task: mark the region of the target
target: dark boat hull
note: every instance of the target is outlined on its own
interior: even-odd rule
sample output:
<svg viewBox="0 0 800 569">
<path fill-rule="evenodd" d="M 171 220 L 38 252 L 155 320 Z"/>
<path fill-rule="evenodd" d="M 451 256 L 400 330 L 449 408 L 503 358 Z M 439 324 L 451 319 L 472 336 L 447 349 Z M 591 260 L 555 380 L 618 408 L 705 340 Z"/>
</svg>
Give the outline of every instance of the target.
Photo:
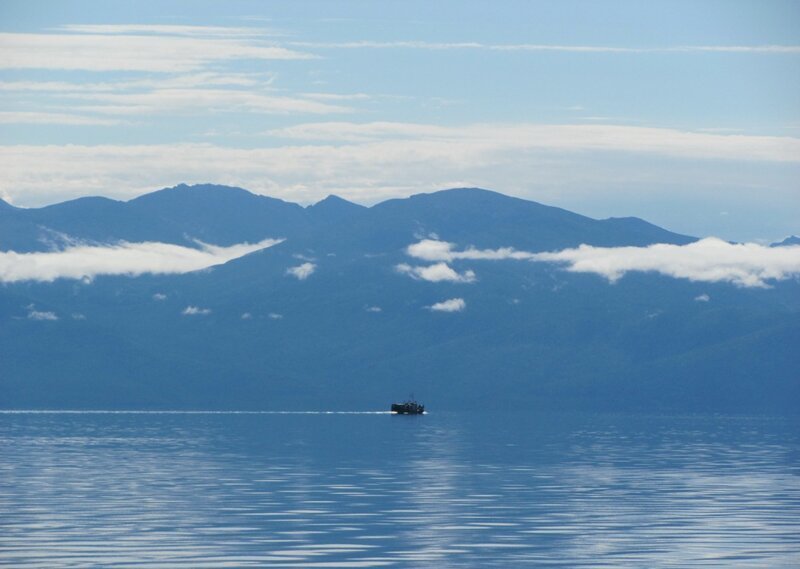
<svg viewBox="0 0 800 569">
<path fill-rule="evenodd" d="M 391 406 L 391 412 L 396 414 L 417 415 L 424 413 L 424 406 L 414 403 L 404 403 L 400 404 L 394 403 Z"/>
</svg>

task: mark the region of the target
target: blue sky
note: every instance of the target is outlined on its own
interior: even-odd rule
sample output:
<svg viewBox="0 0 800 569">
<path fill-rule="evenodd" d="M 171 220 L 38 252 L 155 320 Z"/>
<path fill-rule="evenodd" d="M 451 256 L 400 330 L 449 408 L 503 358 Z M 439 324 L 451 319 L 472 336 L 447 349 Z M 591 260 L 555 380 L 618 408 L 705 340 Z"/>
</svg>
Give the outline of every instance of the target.
<svg viewBox="0 0 800 569">
<path fill-rule="evenodd" d="M 364 204 L 452 186 L 481 186 L 598 217 L 635 215 L 680 232 L 742 240 L 775 240 L 800 231 L 800 10 L 798 2 L 137 2 L 66 2 L 4 1 L 0 13 L 0 196 L 19 206 L 36 206 L 92 194 L 124 199 L 179 182 L 220 182 L 303 203 L 312 203 L 332 192 Z"/>
</svg>

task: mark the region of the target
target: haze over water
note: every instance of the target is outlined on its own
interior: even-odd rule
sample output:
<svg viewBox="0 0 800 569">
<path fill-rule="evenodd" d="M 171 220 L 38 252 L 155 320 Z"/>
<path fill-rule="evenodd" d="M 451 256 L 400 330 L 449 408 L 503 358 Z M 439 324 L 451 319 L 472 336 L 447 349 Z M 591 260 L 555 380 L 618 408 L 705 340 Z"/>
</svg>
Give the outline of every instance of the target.
<svg viewBox="0 0 800 569">
<path fill-rule="evenodd" d="M 0 565 L 19 567 L 135 566 L 140 567 L 516 567 L 520 566 L 709 567 L 791 567 L 800 565 L 800 431 L 797 419 L 768 418 L 564 415 L 534 416 L 435 412 L 420 418 L 377 414 L 2 412 L 0 420 Z"/>
</svg>

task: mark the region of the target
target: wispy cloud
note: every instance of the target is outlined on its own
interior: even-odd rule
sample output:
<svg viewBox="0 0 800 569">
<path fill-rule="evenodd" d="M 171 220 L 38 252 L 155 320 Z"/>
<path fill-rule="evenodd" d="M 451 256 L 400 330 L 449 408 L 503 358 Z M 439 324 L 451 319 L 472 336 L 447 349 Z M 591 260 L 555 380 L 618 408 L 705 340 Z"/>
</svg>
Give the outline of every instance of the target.
<svg viewBox="0 0 800 569">
<path fill-rule="evenodd" d="M 182 315 L 189 316 L 199 315 L 203 316 L 211 314 L 211 309 L 198 307 L 199 306 L 188 305 L 181 313 Z"/>
<path fill-rule="evenodd" d="M 50 282 L 61 278 L 86 280 L 102 275 L 120 275 L 135 276 L 147 273 L 156 274 L 182 273 L 203 269 L 229 261 L 255 251 L 278 244 L 281 240 L 267 239 L 255 244 L 246 243 L 225 247 L 203 244 L 197 249 L 171 244 L 154 242 L 134 243 L 123 242 L 115 245 L 75 245 L 56 252 L 18 253 L 11 251 L 0 252 L 0 282 L 39 281 Z M 157 292 L 153 299 L 162 300 Z"/>
<path fill-rule="evenodd" d="M 307 98 L 331 101 L 344 101 L 367 100 L 373 97 L 364 93 L 349 93 L 351 94 L 343 93 L 303 93 L 302 96 Z"/>
<path fill-rule="evenodd" d="M 656 244 L 645 247 L 596 247 L 584 244 L 577 248 L 553 252 L 535 253 L 506 248 L 481 250 L 473 248 L 458 251 L 453 243 L 427 239 L 407 247 L 406 253 L 410 256 L 424 260 L 442 262 L 463 259 L 496 261 L 511 259 L 564 264 L 567 271 L 599 274 L 614 283 L 629 272 L 653 272 L 672 277 L 702 282 L 727 282 L 743 287 L 768 287 L 770 282 L 800 277 L 800 246 L 771 247 L 753 243 L 735 244 L 715 238 L 707 238 L 686 245 Z M 706 295 L 700 295 L 696 300 L 710 300 Z"/>
<path fill-rule="evenodd" d="M 501 52 L 520 52 L 598 54 L 626 54 L 691 53 L 751 53 L 774 54 L 800 54 L 800 45 L 697 45 L 654 47 L 641 47 L 586 45 L 532 44 L 527 43 L 517 44 L 490 44 L 470 41 L 460 42 L 398 41 L 381 41 L 359 40 L 361 41 L 333 42 L 291 41 L 286 44 L 295 47 L 315 49 L 405 49 L 438 51 L 449 50 L 477 50 Z"/>
<path fill-rule="evenodd" d="M 0 111 L 0 124 L 49 124 L 91 126 L 116 126 L 123 124 L 123 120 L 113 119 L 69 113 L 35 112 L 13 111 Z"/>
<path fill-rule="evenodd" d="M 465 310 L 466 306 L 466 302 L 461 298 L 452 298 L 432 305 L 426 308 L 432 311 L 441 312 L 459 312 Z"/>
<path fill-rule="evenodd" d="M 203 72 L 183 73 L 171 75 L 158 75 L 141 78 L 99 82 L 37 81 L 0 81 L 0 91 L 11 92 L 48 92 L 60 94 L 89 93 L 100 93 L 122 91 L 140 91 L 152 89 L 169 89 L 201 87 L 205 88 L 222 86 L 231 87 L 249 87 L 266 88 L 274 81 L 275 75 L 267 72 L 259 73 L 240 73 L 228 72 L 224 73 L 205 71 Z"/>
<path fill-rule="evenodd" d="M 427 266 L 413 266 L 403 263 L 396 265 L 395 270 L 400 273 L 407 275 L 417 280 L 423 280 L 431 282 L 438 282 L 471 283 L 475 282 L 476 278 L 475 274 L 472 270 L 468 270 L 463 273 L 459 273 L 443 262 Z"/>
<path fill-rule="evenodd" d="M 506 124 L 474 124 L 454 127 L 426 124 L 388 122 L 357 123 L 348 122 L 324 122 L 303 124 L 270 131 L 270 135 L 292 139 L 338 142 L 369 142 L 414 140 L 431 146 L 436 143 L 447 144 L 457 153 L 463 150 L 480 148 L 486 154 L 496 151 L 512 151 L 516 149 L 567 150 L 601 150 L 659 154 L 679 157 L 748 160 L 765 160 L 787 162 L 800 162 L 800 139 L 792 137 L 719 134 L 650 127 L 614 125 L 574 124 L 540 124 L 528 123 Z"/>
<path fill-rule="evenodd" d="M 758 168 L 800 166 L 800 138 L 788 137 L 710 134 L 670 129 L 607 125 L 480 124 L 457 127 L 400 123 L 365 123 L 336 122 L 306 124 L 272 131 L 266 147 L 238 148 L 209 144 L 0 146 L 0 169 L 4 172 L 0 189 L 21 205 L 37 205 L 96 192 L 117 197 L 133 197 L 149 189 L 183 181 L 234 184 L 277 197 L 312 202 L 334 193 L 359 201 L 372 201 L 450 186 L 453 182 L 502 188 L 517 195 L 554 194 L 553 188 L 568 189 L 571 196 L 592 197 L 598 184 L 607 192 L 650 191 L 659 184 L 685 185 L 717 194 L 721 185 L 758 183 L 752 176 L 743 179 L 741 167 L 735 171 L 714 162 L 699 164 L 700 160 L 727 160 Z M 653 163 L 638 163 L 632 158 L 647 157 L 688 160 L 692 167 L 687 169 L 653 170 Z M 609 159 L 624 160 L 625 169 L 611 168 L 595 153 L 606 152 Z M 274 137 L 283 137 L 290 143 L 278 146 Z M 120 101 L 120 112 L 134 101 Z"/>
<path fill-rule="evenodd" d="M 40 311 L 36 310 L 34 305 L 31 304 L 27 307 L 28 311 L 27 318 L 31 320 L 44 321 L 55 321 L 60 319 L 57 314 L 51 311 Z"/>
<path fill-rule="evenodd" d="M 316 269 L 316 264 L 309 262 L 307 262 L 297 266 L 287 269 L 286 274 L 294 277 L 300 280 L 304 280 L 314 273 Z"/>
<path fill-rule="evenodd" d="M 103 71 L 138 71 L 168 73 L 192 71 L 202 69 L 216 62 L 239 60 L 276 60 L 309 59 L 316 56 L 248 37 L 219 37 L 212 28 L 196 28 L 197 33 L 172 34 L 158 33 L 154 26 L 150 26 L 152 34 L 112 33 L 0 33 L 0 52 L 4 53 L 0 61 L 0 69 L 49 69 Z"/>
<path fill-rule="evenodd" d="M 154 89 L 146 92 L 130 93 L 87 93 L 72 95 L 87 104 L 75 108 L 102 114 L 123 115 L 149 115 L 162 113 L 177 114 L 195 114 L 199 112 L 229 113 L 234 112 L 277 114 L 299 113 L 314 114 L 351 113 L 353 108 L 297 97 L 283 96 L 251 90 L 195 88 Z"/>
<path fill-rule="evenodd" d="M 123 35 L 163 35 L 186 36 L 217 37 L 262 37 L 266 35 L 277 35 L 274 31 L 261 27 L 198 26 L 185 25 L 141 24 L 67 24 L 59 27 L 57 30 L 86 34 Z"/>
</svg>

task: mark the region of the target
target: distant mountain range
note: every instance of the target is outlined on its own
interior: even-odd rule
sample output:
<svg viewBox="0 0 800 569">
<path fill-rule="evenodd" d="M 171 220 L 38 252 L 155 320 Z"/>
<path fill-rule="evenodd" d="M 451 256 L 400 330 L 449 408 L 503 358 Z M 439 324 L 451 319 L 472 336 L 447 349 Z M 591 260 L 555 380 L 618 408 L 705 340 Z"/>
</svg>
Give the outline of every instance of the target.
<svg viewBox="0 0 800 569">
<path fill-rule="evenodd" d="M 557 409 L 758 412 L 798 412 L 800 405 L 800 284 L 795 280 L 778 281 L 770 288 L 742 288 L 726 283 L 695 282 L 647 273 L 631 273 L 612 284 L 597 275 L 568 272 L 560 265 L 513 259 L 479 260 L 467 253 L 439 264 L 410 257 L 408 247 L 423 240 L 452 243 L 460 251 L 555 251 L 585 244 L 600 247 L 645 246 L 657 243 L 684 245 L 696 241 L 635 218 L 592 219 L 564 210 L 479 189 L 454 189 L 387 201 L 368 208 L 331 196 L 309 208 L 230 187 L 181 185 L 122 202 L 101 198 L 85 198 L 37 209 L 19 209 L 0 201 L 0 250 L 27 253 L 60 250 L 75 244 L 166 243 L 195 249 L 283 238 L 283 242 L 206 270 L 175 274 L 0 283 L 0 406 L 7 408 L 296 409 L 380 409 L 413 391 L 431 409 Z"/>
</svg>

